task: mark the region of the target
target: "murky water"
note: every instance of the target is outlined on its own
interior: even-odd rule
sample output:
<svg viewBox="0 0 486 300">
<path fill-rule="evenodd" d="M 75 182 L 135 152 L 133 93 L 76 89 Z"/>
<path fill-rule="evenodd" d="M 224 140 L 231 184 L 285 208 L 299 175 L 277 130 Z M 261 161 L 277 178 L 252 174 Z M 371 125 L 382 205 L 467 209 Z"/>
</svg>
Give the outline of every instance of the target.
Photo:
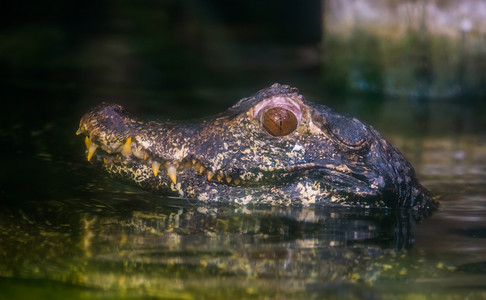
<svg viewBox="0 0 486 300">
<path fill-rule="evenodd" d="M 484 11 L 482 1 L 403 1 L 392 4 L 386 1 L 305 1 L 306 5 L 279 1 L 265 1 L 260 5 L 238 0 L 238 6 L 221 1 L 160 1 L 147 4 L 130 1 L 83 2 L 82 8 L 56 0 L 55 10 L 37 1 L 30 6 L 19 3 L 0 30 L 0 87 L 2 104 L 0 123 L 0 299 L 376 299 L 486 299 L 486 113 L 484 85 Z M 431 217 L 418 222 L 406 211 L 317 207 L 268 207 L 209 205 L 185 199 L 168 199 L 114 181 L 88 164 L 83 140 L 74 134 L 81 116 L 90 107 L 104 100 L 120 103 L 134 114 L 151 118 L 193 118 L 221 112 L 239 99 L 275 82 L 294 85 L 310 100 L 319 102 L 371 124 L 403 152 L 415 167 L 421 182 L 440 201 L 440 207 Z M 380 23 L 366 21 L 379 11 Z"/>
<path fill-rule="evenodd" d="M 413 135 L 380 125 L 402 102 L 395 99 L 376 110 L 375 126 L 391 139 L 414 164 L 422 182 L 440 201 L 440 208 L 434 215 L 418 223 L 406 212 L 392 212 L 387 210 L 316 207 L 249 207 L 204 204 L 185 199 L 167 199 L 114 181 L 91 167 L 85 160 L 83 141 L 74 134 L 82 108 L 64 116 L 33 124 L 20 120 L 2 131 L 2 139 L 12 141 L 10 158 L 3 163 L 12 171 L 3 173 L 2 200 L 0 207 L 0 287 L 2 299 L 25 298 L 168 298 L 172 299 L 257 298 L 291 298 L 372 299 L 389 298 L 404 299 L 428 297 L 433 299 L 478 298 L 486 297 L 486 168 L 486 137 L 479 134 L 462 134 L 455 130 L 439 133 L 432 128 L 438 124 L 432 122 L 428 133 Z M 438 107 L 432 103 L 432 112 Z M 139 111 L 143 115 L 150 111 Z"/>
</svg>

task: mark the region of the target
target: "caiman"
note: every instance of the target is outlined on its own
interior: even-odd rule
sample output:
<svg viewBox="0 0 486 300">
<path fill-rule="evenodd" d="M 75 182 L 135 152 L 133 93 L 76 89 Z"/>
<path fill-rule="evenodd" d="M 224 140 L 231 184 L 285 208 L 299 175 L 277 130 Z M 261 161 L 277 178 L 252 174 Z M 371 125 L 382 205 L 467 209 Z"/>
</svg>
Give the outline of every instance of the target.
<svg viewBox="0 0 486 300">
<path fill-rule="evenodd" d="M 396 148 L 383 139 L 375 129 L 354 118 L 341 115 L 325 106 L 309 102 L 295 88 L 284 85 L 275 84 L 237 102 L 224 113 L 203 120 L 190 122 L 164 121 L 143 121 L 133 117 L 120 105 L 103 103 L 94 108 L 82 117 L 77 134 L 84 134 L 88 160 L 105 169 L 109 174 L 154 192 L 178 197 L 198 199 L 207 202 L 220 202 L 244 204 L 310 205 L 315 204 L 374 207 L 409 208 L 422 212 L 434 210 L 437 204 L 417 179 L 413 167 Z"/>
</svg>

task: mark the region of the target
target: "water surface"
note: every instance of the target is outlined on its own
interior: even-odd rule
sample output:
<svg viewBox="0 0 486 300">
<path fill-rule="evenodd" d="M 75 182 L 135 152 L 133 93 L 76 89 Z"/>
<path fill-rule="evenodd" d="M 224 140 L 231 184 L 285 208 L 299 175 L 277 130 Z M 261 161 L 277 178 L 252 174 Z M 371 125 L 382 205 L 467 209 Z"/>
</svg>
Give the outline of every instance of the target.
<svg viewBox="0 0 486 300">
<path fill-rule="evenodd" d="M 266 207 L 210 205 L 187 199 L 171 199 L 149 193 L 115 181 L 91 167 L 86 160 L 82 138 L 74 135 L 82 109 L 72 109 L 68 114 L 45 120 L 33 118 L 30 122 L 20 118 L 2 131 L 2 139 L 9 142 L 13 154 L 4 163 L 12 172 L 3 174 L 2 199 L 0 208 L 0 298 L 134 298 L 202 299 L 207 298 L 300 298 L 304 297 L 341 299 L 418 298 L 425 296 L 440 299 L 463 297 L 481 298 L 486 296 L 486 186 L 486 138 L 482 135 L 457 131 L 435 132 L 436 122 L 429 122 L 428 132 L 410 136 L 408 127 L 399 132 L 391 126 L 381 130 L 412 161 L 422 182 L 440 202 L 439 210 L 429 218 L 418 222 L 408 211 L 319 207 Z M 395 100 L 384 103 L 375 115 L 366 113 L 362 117 L 378 116 L 374 125 L 379 129 L 395 109 L 409 100 Z M 340 110 L 354 110 L 351 102 Z M 48 108 L 56 113 L 63 107 Z M 431 111 L 440 106 L 432 102 Z M 442 108 L 453 103 L 439 103 Z"/>
<path fill-rule="evenodd" d="M 480 1 L 451 1 L 440 5 L 433 1 L 383 1 L 333 1 L 327 8 L 324 1 L 266 1 L 258 5 L 245 1 L 168 1 L 146 2 L 114 1 L 73 3 L 55 0 L 50 7 L 44 3 L 12 3 L 13 12 L 3 19 L 0 31 L 0 90 L 2 103 L 0 117 L 0 299 L 396 299 L 486 299 L 486 113 L 483 70 L 485 51 Z M 191 119 L 218 113 L 245 97 L 275 82 L 297 86 L 306 97 L 369 123 L 402 151 L 415 167 L 420 181 L 441 204 L 432 216 L 420 221 L 407 211 L 318 207 L 267 207 L 210 205 L 186 199 L 169 199 L 114 181 L 87 163 L 83 139 L 75 134 L 82 113 L 103 100 L 122 104 L 133 114 L 148 118 Z M 361 13 L 378 13 L 381 22 L 361 20 Z M 459 13 L 457 5 L 472 13 Z M 449 35 L 442 35 L 440 30 L 454 31 Z M 351 18 L 341 18 L 340 11 Z"/>
</svg>

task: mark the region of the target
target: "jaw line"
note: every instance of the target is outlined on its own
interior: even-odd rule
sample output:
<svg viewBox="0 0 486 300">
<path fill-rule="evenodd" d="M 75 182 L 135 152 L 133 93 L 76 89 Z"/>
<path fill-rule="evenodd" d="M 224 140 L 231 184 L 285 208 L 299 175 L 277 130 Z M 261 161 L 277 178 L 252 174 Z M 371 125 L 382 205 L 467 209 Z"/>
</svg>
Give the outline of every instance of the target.
<svg viewBox="0 0 486 300">
<path fill-rule="evenodd" d="M 137 144 L 135 135 L 133 139 L 121 133 L 113 134 L 113 139 L 102 138 L 96 130 L 90 130 L 86 127 L 81 127 L 78 133 L 85 133 L 88 137 L 92 137 L 92 144 L 97 143 L 101 153 L 100 157 L 115 160 L 117 153 L 120 158 L 118 164 L 123 165 L 133 164 L 133 169 L 141 168 L 144 163 L 146 167 L 154 169 L 153 164 L 158 164 L 157 169 L 161 168 L 162 179 L 157 171 L 153 173 L 158 180 L 167 180 L 170 186 L 170 179 L 176 184 L 176 178 L 182 175 L 192 177 L 196 181 L 214 186 L 225 186 L 230 187 L 241 186 L 272 186 L 279 187 L 292 185 L 298 181 L 313 182 L 334 190 L 340 190 L 347 193 L 352 192 L 349 187 L 358 188 L 357 193 L 377 193 L 370 188 L 370 183 L 365 176 L 360 176 L 362 167 L 343 164 L 338 165 L 331 162 L 327 163 L 304 163 L 272 170 L 273 176 L 268 177 L 269 168 L 265 169 L 258 166 L 250 167 L 244 170 L 231 168 L 218 170 L 214 170 L 209 162 L 189 155 L 178 160 L 165 159 L 155 154 L 143 141 Z M 244 178 L 238 175 L 249 172 L 255 174 L 262 171 L 265 175 L 263 180 L 255 180 L 251 178 Z M 130 156 L 120 155 L 119 152 L 123 152 L 124 144 L 130 139 L 131 143 L 130 147 Z M 190 161 L 193 166 L 199 164 L 192 174 L 187 172 L 185 166 Z M 169 168 L 174 168 L 175 172 L 171 177 Z M 288 180 L 278 180 L 281 175 Z M 162 172 L 164 166 L 168 172 Z M 200 171 L 201 165 L 204 170 Z M 99 161 L 106 163 L 103 159 Z M 129 161 L 124 162 L 128 157 Z M 88 146 L 88 152 L 91 151 Z"/>
<path fill-rule="evenodd" d="M 185 158 L 183 163 L 179 164 L 177 176 L 190 177 L 202 183 L 229 186 L 282 186 L 292 184 L 298 181 L 297 178 L 301 176 L 301 181 L 313 182 L 322 184 L 328 187 L 333 187 L 334 180 L 330 181 L 324 180 L 322 176 L 315 176 L 315 173 L 334 178 L 344 178 L 348 181 L 353 182 L 353 186 L 368 186 L 368 183 L 353 176 L 354 172 L 345 165 L 321 164 L 309 163 L 296 165 L 270 171 L 261 169 L 257 167 L 259 171 L 263 171 L 267 174 L 260 180 L 254 180 L 247 178 L 243 178 L 233 174 L 244 173 L 258 173 L 253 171 L 243 170 L 227 169 L 215 171 L 207 167 L 209 163 L 203 162 L 196 160 L 196 164 L 192 163 L 193 159 Z M 135 170 L 144 167 L 150 168 L 150 160 L 145 161 L 135 158 L 132 156 L 128 157 L 122 154 L 109 153 L 101 149 L 96 155 L 98 161 L 104 164 L 108 163 L 126 167 Z M 203 167 L 204 171 L 199 171 L 194 168 L 198 164 Z M 163 161 L 163 159 L 153 156 L 151 161 Z M 164 165 L 174 165 L 174 163 L 167 161 Z M 275 174 L 274 176 L 268 177 L 268 172 Z M 284 178 L 289 180 L 278 180 Z M 161 163 L 160 170 L 163 167 Z"/>
</svg>

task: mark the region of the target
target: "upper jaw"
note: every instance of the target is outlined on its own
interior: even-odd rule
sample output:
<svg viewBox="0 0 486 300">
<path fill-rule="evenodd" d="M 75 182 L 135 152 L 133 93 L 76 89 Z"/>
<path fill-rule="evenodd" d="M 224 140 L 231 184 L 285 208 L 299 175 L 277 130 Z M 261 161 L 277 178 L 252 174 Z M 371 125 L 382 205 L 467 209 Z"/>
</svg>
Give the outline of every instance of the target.
<svg viewBox="0 0 486 300">
<path fill-rule="evenodd" d="M 117 138 L 106 143 L 99 143 L 106 140 L 85 129 L 87 127 L 82 125 L 77 133 L 86 135 L 85 139 L 87 150 L 87 157 L 90 161 L 97 154 L 96 160 L 104 165 L 117 164 L 129 164 L 134 168 L 150 168 L 155 179 L 165 180 L 176 185 L 180 178 L 190 176 L 203 179 L 209 182 L 233 186 L 244 185 L 254 186 L 259 185 L 282 185 L 290 183 L 300 177 L 308 181 L 313 181 L 320 184 L 330 190 L 350 194 L 358 194 L 368 196 L 379 194 L 378 190 L 383 187 L 383 179 L 373 175 L 368 169 L 368 178 L 360 175 L 364 171 L 357 167 L 349 166 L 342 164 L 338 165 L 331 163 L 303 163 L 281 169 L 272 169 L 255 167 L 248 171 L 229 169 L 214 169 L 209 162 L 200 160 L 197 156 L 190 155 L 177 161 L 166 160 L 153 154 L 149 149 L 144 148 L 136 137 Z M 258 174 L 265 174 L 260 177 Z"/>
<path fill-rule="evenodd" d="M 237 185 L 242 181 L 237 178 L 232 178 L 223 171 L 213 169 L 207 162 L 203 162 L 195 156 L 191 155 L 184 156 L 177 160 L 164 158 L 155 154 L 149 147 L 144 147 L 139 138 L 130 136 L 108 141 L 106 139 L 84 130 L 82 125 L 76 134 L 86 134 L 85 141 L 87 149 L 87 158 L 89 162 L 95 155 L 98 155 L 97 160 L 106 164 L 127 164 L 136 165 L 141 168 L 143 166 L 151 169 L 154 177 L 163 176 L 167 176 L 176 185 L 178 181 L 178 174 L 189 169 L 194 173 L 205 177 L 210 181 L 225 182 L 228 184 L 232 183 Z"/>
<path fill-rule="evenodd" d="M 314 182 L 338 192 L 366 195 L 377 195 L 382 187 L 383 179 L 376 176 L 361 176 L 362 171 L 352 169 L 347 165 L 330 162 L 308 163 L 297 163 L 293 166 L 280 169 L 271 169 L 267 167 L 247 167 L 245 171 L 227 166 L 216 165 L 207 159 L 202 159 L 208 155 L 197 155 L 197 149 L 188 150 L 190 146 L 183 144 L 170 147 L 161 142 L 156 143 L 155 140 L 160 140 L 162 133 L 137 121 L 129 116 L 120 105 L 103 104 L 84 115 L 77 133 L 86 135 L 85 139 L 88 161 L 97 156 L 97 160 L 106 166 L 114 164 L 129 164 L 133 167 L 143 168 L 152 171 L 153 178 L 177 185 L 181 179 L 190 176 L 201 178 L 213 183 L 233 186 L 238 185 L 280 185 L 287 184 L 292 180 L 305 180 Z M 139 132 L 158 132 L 159 136 L 148 136 Z"/>
<path fill-rule="evenodd" d="M 114 165 L 122 166 L 133 169 L 129 172 L 136 172 L 135 168 L 144 169 L 151 169 L 154 179 L 171 182 L 175 185 L 179 182 L 180 177 L 194 176 L 212 182 L 230 185 L 238 185 L 247 183 L 244 177 L 239 176 L 240 173 L 230 168 L 219 168 L 209 161 L 203 158 L 206 155 L 197 155 L 197 149 L 188 150 L 193 146 L 187 144 L 169 145 L 164 139 L 162 133 L 157 130 L 160 124 L 152 124 L 148 125 L 137 121 L 127 116 L 122 108 L 116 105 L 103 104 L 82 116 L 79 128 L 75 134 L 79 135 L 84 134 L 88 162 L 93 160 L 103 163 L 107 169 Z"/>
</svg>

